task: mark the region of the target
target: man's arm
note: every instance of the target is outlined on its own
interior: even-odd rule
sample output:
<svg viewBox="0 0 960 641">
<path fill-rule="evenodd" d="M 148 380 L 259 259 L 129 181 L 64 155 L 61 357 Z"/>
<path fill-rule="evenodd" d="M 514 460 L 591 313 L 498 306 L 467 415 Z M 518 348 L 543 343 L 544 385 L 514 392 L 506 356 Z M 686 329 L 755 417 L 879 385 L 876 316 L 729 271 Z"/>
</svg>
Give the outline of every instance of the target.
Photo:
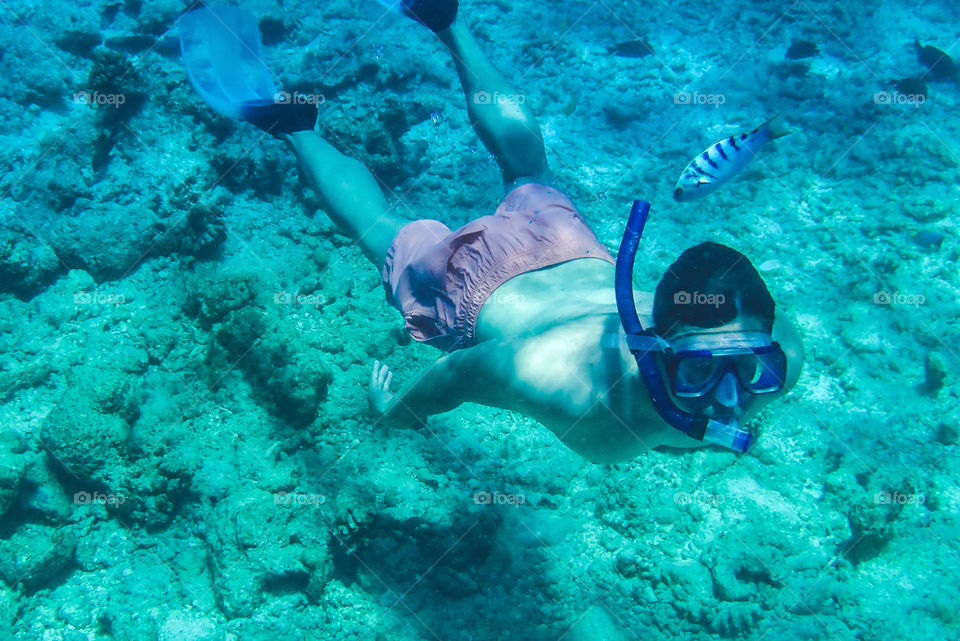
<svg viewBox="0 0 960 641">
<path fill-rule="evenodd" d="M 502 379 L 500 368 L 491 366 L 491 358 L 503 351 L 506 346 L 500 342 L 489 341 L 444 356 L 422 370 L 398 392 L 378 408 L 373 395 L 388 391 L 389 383 L 384 381 L 385 374 L 378 372 L 378 362 L 375 362 L 371 380 L 371 403 L 381 414 L 381 419 L 385 421 L 396 421 L 422 428 L 429 416 L 453 410 L 464 402 L 473 402 L 505 408 L 501 401 L 503 391 L 508 385 L 508 381 Z"/>
</svg>

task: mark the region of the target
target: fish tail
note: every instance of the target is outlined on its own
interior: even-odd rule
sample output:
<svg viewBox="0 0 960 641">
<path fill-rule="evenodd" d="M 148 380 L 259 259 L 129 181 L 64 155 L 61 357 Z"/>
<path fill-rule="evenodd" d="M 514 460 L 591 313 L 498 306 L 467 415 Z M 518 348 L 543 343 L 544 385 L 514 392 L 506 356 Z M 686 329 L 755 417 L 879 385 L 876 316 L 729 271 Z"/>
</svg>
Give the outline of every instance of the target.
<svg viewBox="0 0 960 641">
<path fill-rule="evenodd" d="M 789 134 L 793 132 L 787 128 L 783 121 L 783 112 L 779 112 L 772 117 L 760 126 L 758 129 L 764 131 L 770 141 Z"/>
</svg>

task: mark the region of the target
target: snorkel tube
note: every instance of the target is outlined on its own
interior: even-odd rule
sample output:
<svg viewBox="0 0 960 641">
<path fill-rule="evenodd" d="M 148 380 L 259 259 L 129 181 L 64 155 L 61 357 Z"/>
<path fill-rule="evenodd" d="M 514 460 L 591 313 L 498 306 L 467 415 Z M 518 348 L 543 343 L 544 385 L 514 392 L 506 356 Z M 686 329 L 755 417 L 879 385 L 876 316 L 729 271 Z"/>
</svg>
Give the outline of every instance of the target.
<svg viewBox="0 0 960 641">
<path fill-rule="evenodd" d="M 620 319 L 627 336 L 627 344 L 636 361 L 653 406 L 662 419 L 675 428 L 693 438 L 722 446 L 742 453 L 748 449 L 751 443 L 751 434 L 735 424 L 726 424 L 702 415 L 691 414 L 678 407 L 673 402 L 661 376 L 654 355 L 654 350 L 649 342 L 637 340 L 631 342 L 630 337 L 653 337 L 654 333 L 643 329 L 637 313 L 633 293 L 633 271 L 637 249 L 649 213 L 650 203 L 636 199 L 633 205 L 620 246 L 616 262 L 615 281 L 616 302 Z"/>
</svg>

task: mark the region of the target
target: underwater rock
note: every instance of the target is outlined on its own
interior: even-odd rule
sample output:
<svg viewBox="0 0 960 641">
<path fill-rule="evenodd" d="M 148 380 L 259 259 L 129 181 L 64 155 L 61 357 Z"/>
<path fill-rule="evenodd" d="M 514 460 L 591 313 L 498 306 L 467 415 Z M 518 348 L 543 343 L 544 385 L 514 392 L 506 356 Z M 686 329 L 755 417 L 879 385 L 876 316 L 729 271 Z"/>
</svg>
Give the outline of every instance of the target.
<svg viewBox="0 0 960 641">
<path fill-rule="evenodd" d="M 74 556 L 77 535 L 73 528 L 68 527 L 58 528 L 29 523 L 19 529 L 8 539 L 0 541 L 0 577 L 8 586 L 14 587 L 20 583 L 29 595 L 43 588 L 50 587 L 64 577 L 75 567 Z"/>
<path fill-rule="evenodd" d="M 99 407 L 86 389 L 69 388 L 45 420 L 41 432 L 41 437 L 54 467 L 59 468 L 71 484 L 79 489 L 110 488 L 119 472 L 123 469 L 122 453 L 130 432 L 130 426 L 119 416 L 106 412 L 107 408 Z"/>
<path fill-rule="evenodd" d="M 618 554 L 616 560 L 616 568 L 618 573 L 625 578 L 631 578 L 636 575 L 638 571 L 637 554 L 637 547 L 633 545 L 626 545 Z"/>
<path fill-rule="evenodd" d="M 178 611 L 170 613 L 160 626 L 157 636 L 157 641 L 226 641 L 226 630 L 221 622 L 198 614 L 194 612 Z"/>
<path fill-rule="evenodd" d="M 70 388 L 43 423 L 41 437 L 51 468 L 55 470 L 59 481 L 72 500 L 72 508 L 82 510 L 103 510 L 121 515 L 125 522 L 136 522 L 151 530 L 168 524 L 189 481 L 187 472 L 179 467 L 175 455 L 164 456 L 164 450 L 148 450 L 130 439 L 131 427 L 127 420 L 136 418 L 136 409 L 130 415 L 126 401 L 131 394 L 123 387 L 123 400 L 114 405 L 112 399 L 96 398 L 96 391 L 80 388 Z M 48 511 L 62 509 L 57 496 L 46 498 Z"/>
<path fill-rule="evenodd" d="M 286 344 L 265 344 L 263 353 L 271 363 L 282 362 L 283 367 L 266 368 L 258 367 L 256 375 L 273 414 L 297 426 L 302 426 L 310 423 L 315 419 L 322 401 L 326 399 L 328 386 L 333 377 L 330 368 L 318 354 L 304 353 L 295 350 Z"/>
<path fill-rule="evenodd" d="M 219 265 L 204 265 L 198 267 L 195 273 L 186 283 L 187 296 L 183 306 L 188 316 L 198 319 L 204 327 L 209 327 L 223 320 L 231 312 L 240 310 L 253 301 L 265 286 L 256 274 L 249 272 L 223 272 Z M 254 334 L 259 337 L 260 330 Z"/>
<path fill-rule="evenodd" d="M 201 205 L 180 211 L 173 210 L 167 205 L 160 206 L 155 216 L 145 215 L 131 216 L 129 204 L 101 203 L 78 199 L 72 214 L 62 219 L 55 233 L 50 239 L 61 259 L 73 268 L 81 268 L 88 272 L 99 282 L 118 279 L 134 270 L 145 260 L 158 256 L 177 254 L 206 258 L 214 255 L 226 236 L 226 229 L 219 208 Z"/>
<path fill-rule="evenodd" d="M 226 352 L 228 362 L 219 365 L 239 365 L 257 396 L 272 414 L 297 426 L 307 425 L 315 419 L 321 403 L 326 399 L 327 388 L 333 377 L 329 366 L 321 356 L 306 349 L 294 333 L 258 308 L 246 307 L 230 314 L 216 332 L 216 341 Z"/>
<path fill-rule="evenodd" d="M 674 600 L 674 606 L 686 619 L 696 622 L 700 621 L 710 612 L 714 611 L 717 605 L 717 597 L 710 588 L 714 583 L 709 570 L 701 562 L 694 560 L 665 561 L 660 568 L 661 580 L 668 589 Z"/>
<path fill-rule="evenodd" d="M 18 233 L 9 229 L 0 229 L 0 291 L 12 293 L 22 300 L 29 300 L 57 278 L 66 269 L 49 247 L 24 233 Z"/>
<path fill-rule="evenodd" d="M 88 57 L 101 40 L 99 16 L 93 11 L 85 10 L 84 6 L 74 3 L 65 3 L 37 13 L 36 20 L 31 31 L 35 29 L 40 33 L 47 31 L 51 34 L 53 43 L 62 51 L 81 57 Z M 76 65 L 77 61 L 73 60 L 65 64 Z M 57 58 L 63 58 L 62 54 L 58 54 Z"/>
<path fill-rule="evenodd" d="M 215 336 L 218 344 L 226 350 L 226 355 L 233 364 L 243 358 L 256 347 L 261 337 L 265 333 L 267 324 L 266 316 L 261 308 L 245 307 L 229 315 L 228 319 L 217 329 Z"/>
<path fill-rule="evenodd" d="M 14 623 L 22 625 L 22 620 L 17 616 L 19 595 L 15 590 L 7 588 L 5 584 L 0 581 L 0 638 L 14 639 Z"/>
<path fill-rule="evenodd" d="M 4 516 L 16 502 L 22 481 L 24 480 L 28 459 L 25 453 L 25 447 L 17 433 L 12 430 L 5 429 L 0 432 L 0 518 Z"/>
<path fill-rule="evenodd" d="M 705 561 L 710 564 L 713 577 L 714 592 L 719 599 L 726 601 L 750 601 L 759 597 L 762 586 L 780 587 L 779 577 L 771 575 L 771 568 L 778 568 L 781 572 L 787 568 L 780 550 L 771 545 L 764 545 L 761 549 L 753 550 L 722 551 L 712 547 L 709 555 L 705 555 Z"/>
<path fill-rule="evenodd" d="M 18 496 L 17 514 L 20 519 L 28 519 L 54 525 L 61 524 L 69 518 L 74 508 L 73 496 L 68 496 L 50 468 L 43 460 L 43 454 L 30 452 L 29 465 Z"/>
<path fill-rule="evenodd" d="M 227 632 L 222 622 L 195 613 L 180 611 L 170 613 L 157 632 L 157 641 L 183 641 L 188 638 L 192 641 L 224 641 L 227 637 Z"/>
<path fill-rule="evenodd" d="M 844 466 L 827 475 L 827 496 L 841 504 L 849 525 L 850 536 L 840 542 L 838 552 L 844 556 L 855 566 L 876 557 L 881 554 L 893 538 L 903 510 L 925 503 L 926 497 L 918 491 L 915 482 L 898 470 L 882 467 L 878 468 L 875 473 L 864 473 L 854 474 Z"/>
<path fill-rule="evenodd" d="M 213 563 L 215 593 L 218 604 L 228 618 L 248 617 L 275 595 L 300 593 L 313 600 L 321 594 L 333 571 L 332 558 L 328 552 L 330 533 L 320 520 L 325 506 L 324 496 L 307 493 L 270 493 L 260 490 L 251 490 L 232 495 L 219 503 L 208 519 L 205 536 Z"/>
<path fill-rule="evenodd" d="M 603 110 L 607 123 L 618 131 L 624 131 L 637 122 L 638 114 L 635 108 L 624 104 L 619 101 L 607 103 L 603 106 Z"/>
<path fill-rule="evenodd" d="M 960 435 L 960 418 L 955 411 L 954 414 L 938 424 L 935 436 L 935 440 L 941 444 L 951 446 L 956 444 Z"/>
<path fill-rule="evenodd" d="M 737 639 L 746 637 L 763 615 L 759 605 L 751 603 L 722 604 L 716 611 L 710 613 L 707 619 L 707 626 L 710 631 L 724 638 Z"/>
<path fill-rule="evenodd" d="M 290 168 L 286 158 L 264 155 L 258 150 L 252 151 L 232 141 L 226 141 L 218 146 L 210 161 L 213 170 L 218 179 L 218 184 L 236 195 L 251 191 L 257 197 L 268 201 L 274 199 L 282 193 L 285 178 L 288 174 Z"/>
<path fill-rule="evenodd" d="M 807 615 L 816 614 L 828 614 L 835 608 L 838 595 L 842 592 L 842 587 L 835 576 L 819 573 L 815 576 L 791 576 L 779 596 L 780 606 L 793 614 Z"/>
</svg>

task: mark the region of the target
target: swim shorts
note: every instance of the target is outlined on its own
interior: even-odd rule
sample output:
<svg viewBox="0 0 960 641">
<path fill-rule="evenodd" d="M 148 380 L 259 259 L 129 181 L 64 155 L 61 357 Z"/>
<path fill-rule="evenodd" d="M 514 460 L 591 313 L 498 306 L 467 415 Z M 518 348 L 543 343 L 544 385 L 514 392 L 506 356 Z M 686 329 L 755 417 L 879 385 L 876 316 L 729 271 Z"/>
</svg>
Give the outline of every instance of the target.
<svg viewBox="0 0 960 641">
<path fill-rule="evenodd" d="M 453 231 L 440 221 L 428 219 L 414 221 L 402 227 L 389 247 L 381 273 L 387 301 L 403 313 L 406 329 L 412 338 L 449 352 L 475 345 L 475 326 L 481 307 L 496 287 L 517 275 L 576 259 L 594 257 L 616 264 L 607 249 L 601 244 L 567 197 L 555 188 L 530 182 L 510 192 L 493 215 L 483 216 Z"/>
</svg>

